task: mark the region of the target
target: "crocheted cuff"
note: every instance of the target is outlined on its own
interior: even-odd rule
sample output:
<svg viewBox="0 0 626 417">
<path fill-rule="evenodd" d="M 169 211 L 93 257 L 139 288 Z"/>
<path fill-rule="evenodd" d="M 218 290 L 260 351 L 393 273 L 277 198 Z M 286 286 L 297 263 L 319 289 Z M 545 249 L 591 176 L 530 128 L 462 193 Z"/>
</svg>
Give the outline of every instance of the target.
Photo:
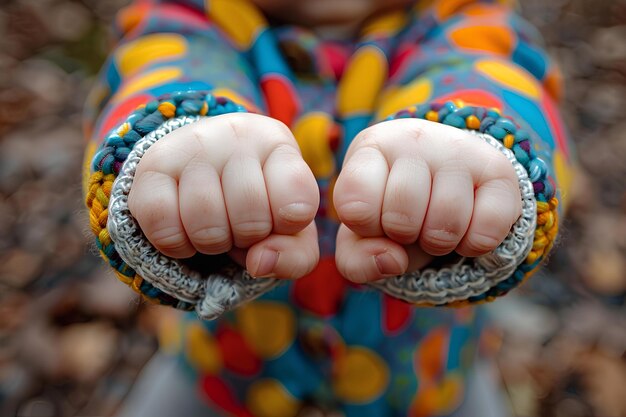
<svg viewBox="0 0 626 417">
<path fill-rule="evenodd" d="M 412 107 L 390 116 L 387 120 L 403 118 L 419 118 L 441 123 L 465 130 L 499 150 L 510 160 L 517 174 L 522 200 L 522 214 L 512 228 L 505 240 L 491 253 L 475 258 L 464 258 L 456 264 L 437 269 L 430 268 L 375 282 L 370 285 L 395 297 L 418 305 L 437 306 L 451 306 L 490 301 L 507 293 L 522 282 L 534 272 L 552 245 L 558 232 L 557 202 L 554 181 L 547 174 L 547 166 L 544 161 L 537 157 L 531 143 L 530 133 L 520 127 L 511 119 L 501 115 L 498 109 L 489 109 L 465 105 L 459 101 L 442 104 L 435 103 Z"/>
<path fill-rule="evenodd" d="M 110 263 L 119 279 L 150 301 L 189 311 L 194 309 L 200 318 L 210 320 L 270 290 L 281 281 L 271 279 L 254 279 L 241 267 L 233 262 L 212 273 L 202 273 L 187 266 L 183 261 L 167 257 L 154 248 L 147 239 L 128 209 L 127 201 L 137 165 L 147 149 L 158 140 L 174 130 L 198 120 L 203 116 L 207 117 L 236 112 L 246 112 L 245 108 L 225 98 L 198 92 L 186 92 L 165 96 L 138 109 L 116 130 L 107 137 L 93 161 L 93 173 L 90 179 L 87 200 L 92 230 L 96 236 L 96 243 L 104 259 Z"/>
</svg>

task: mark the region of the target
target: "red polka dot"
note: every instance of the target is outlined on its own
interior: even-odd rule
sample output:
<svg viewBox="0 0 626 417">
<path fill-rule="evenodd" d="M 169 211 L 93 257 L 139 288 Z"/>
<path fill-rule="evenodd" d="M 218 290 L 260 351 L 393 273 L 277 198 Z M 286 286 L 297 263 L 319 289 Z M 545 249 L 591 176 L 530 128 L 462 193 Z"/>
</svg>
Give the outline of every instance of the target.
<svg viewBox="0 0 626 417">
<path fill-rule="evenodd" d="M 337 312 L 343 299 L 347 283 L 343 277 L 338 272 L 333 258 L 323 258 L 318 264 L 314 271 L 308 275 L 296 281 L 293 287 L 293 294 L 294 300 L 299 306 L 323 317 L 331 316 Z"/>
<path fill-rule="evenodd" d="M 388 335 L 393 335 L 404 329 L 409 322 L 412 315 L 413 308 L 409 303 L 389 296 L 385 294 L 383 297 L 383 331 Z"/>
<path fill-rule="evenodd" d="M 258 373 L 261 368 L 261 361 L 244 339 L 243 335 L 228 326 L 221 326 L 217 331 L 215 335 L 222 354 L 224 365 L 227 369 L 237 374 L 248 376 L 252 376 Z"/>
<path fill-rule="evenodd" d="M 254 417 L 253 415 L 239 404 L 235 398 L 230 388 L 220 379 L 214 376 L 203 376 L 200 382 L 200 390 L 210 401 L 212 405 L 216 406 L 230 415 L 237 417 Z"/>
<path fill-rule="evenodd" d="M 296 100 L 296 95 L 288 80 L 282 76 L 276 74 L 264 77 L 261 81 L 261 88 L 264 94 L 270 116 L 285 123 L 288 127 L 291 125 L 298 111 L 298 104 Z"/>
</svg>

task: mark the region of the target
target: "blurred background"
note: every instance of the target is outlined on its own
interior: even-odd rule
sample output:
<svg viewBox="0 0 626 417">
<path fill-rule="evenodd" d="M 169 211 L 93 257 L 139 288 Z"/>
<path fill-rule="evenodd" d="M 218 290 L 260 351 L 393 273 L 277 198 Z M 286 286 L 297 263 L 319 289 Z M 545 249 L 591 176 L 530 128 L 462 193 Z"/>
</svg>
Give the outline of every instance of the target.
<svg viewBox="0 0 626 417">
<path fill-rule="evenodd" d="M 139 371 L 157 348 L 155 333 L 161 309 L 143 304 L 108 272 L 92 248 L 80 186 L 83 145 L 80 113 L 91 83 L 106 54 L 108 27 L 115 13 L 128 0 L 0 0 L 0 417 L 112 416 L 130 389 Z M 522 14 L 543 32 L 550 54 L 561 63 L 566 83 L 563 115 L 575 141 L 580 163 L 569 215 L 564 224 L 561 240 L 547 267 L 521 289 L 489 306 L 497 324 L 489 339 L 498 350 L 497 375 L 515 417 L 626 417 L 626 45 L 626 0 L 521 0 Z"/>
</svg>

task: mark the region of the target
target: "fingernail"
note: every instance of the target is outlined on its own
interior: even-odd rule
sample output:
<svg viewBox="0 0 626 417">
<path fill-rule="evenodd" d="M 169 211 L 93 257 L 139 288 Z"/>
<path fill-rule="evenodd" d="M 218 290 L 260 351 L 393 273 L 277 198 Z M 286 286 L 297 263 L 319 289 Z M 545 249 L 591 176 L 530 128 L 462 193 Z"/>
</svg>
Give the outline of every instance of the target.
<svg viewBox="0 0 626 417">
<path fill-rule="evenodd" d="M 390 253 L 386 252 L 375 256 L 375 261 L 377 265 L 379 272 L 383 275 L 401 275 L 404 271 L 400 264 L 396 260 Z"/>
<path fill-rule="evenodd" d="M 258 264 L 256 274 L 253 276 L 260 278 L 269 278 L 276 276 L 272 272 L 277 264 L 278 258 L 278 254 L 276 251 L 265 249 L 262 253 Z"/>
</svg>

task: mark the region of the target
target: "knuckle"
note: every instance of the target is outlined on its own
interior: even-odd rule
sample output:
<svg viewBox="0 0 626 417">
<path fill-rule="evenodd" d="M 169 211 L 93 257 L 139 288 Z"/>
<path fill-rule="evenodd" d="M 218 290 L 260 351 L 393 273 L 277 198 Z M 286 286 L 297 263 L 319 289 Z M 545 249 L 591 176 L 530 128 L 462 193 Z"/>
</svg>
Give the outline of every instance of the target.
<svg viewBox="0 0 626 417">
<path fill-rule="evenodd" d="M 376 209 L 369 203 L 362 201 L 351 201 L 344 204 L 337 208 L 337 213 L 341 221 L 347 225 L 356 225 L 356 226 L 369 224 L 378 221 Z"/>
<path fill-rule="evenodd" d="M 503 240 L 496 237 L 482 233 L 472 233 L 468 238 L 465 244 L 466 248 L 473 252 L 482 253 L 486 253 L 494 250 L 501 242 Z"/>
<path fill-rule="evenodd" d="M 247 220 L 245 221 L 236 222 L 231 224 L 234 233 L 239 240 L 247 240 L 251 239 L 262 238 L 266 236 L 271 232 L 272 228 L 272 223 L 262 220 Z"/>
<path fill-rule="evenodd" d="M 420 228 L 419 220 L 414 216 L 409 213 L 398 211 L 388 211 L 383 213 L 381 220 L 383 228 L 387 234 L 391 234 L 394 238 L 399 238 L 404 241 L 408 240 L 413 241 L 416 239 Z"/>
<path fill-rule="evenodd" d="M 227 251 L 231 248 L 230 229 L 225 226 L 214 226 L 212 227 L 207 227 L 199 229 L 189 234 L 189 238 L 196 247 L 201 247 L 204 251 L 208 250 L 212 252 L 219 251 L 216 253 L 222 253 Z"/>
<path fill-rule="evenodd" d="M 182 249 L 187 246 L 187 241 L 185 233 L 177 227 L 167 227 L 162 229 L 158 229 L 151 233 L 149 240 L 158 248 L 164 250 L 170 250 L 170 251 Z"/>
<path fill-rule="evenodd" d="M 278 209 L 278 216 L 282 222 L 293 224 L 310 223 L 313 219 L 316 213 L 317 209 L 313 205 L 306 203 L 300 202 L 292 203 Z"/>
<path fill-rule="evenodd" d="M 453 250 L 461 239 L 461 233 L 447 229 L 429 229 L 422 233 L 421 243 L 431 249 L 440 250 Z"/>
</svg>

